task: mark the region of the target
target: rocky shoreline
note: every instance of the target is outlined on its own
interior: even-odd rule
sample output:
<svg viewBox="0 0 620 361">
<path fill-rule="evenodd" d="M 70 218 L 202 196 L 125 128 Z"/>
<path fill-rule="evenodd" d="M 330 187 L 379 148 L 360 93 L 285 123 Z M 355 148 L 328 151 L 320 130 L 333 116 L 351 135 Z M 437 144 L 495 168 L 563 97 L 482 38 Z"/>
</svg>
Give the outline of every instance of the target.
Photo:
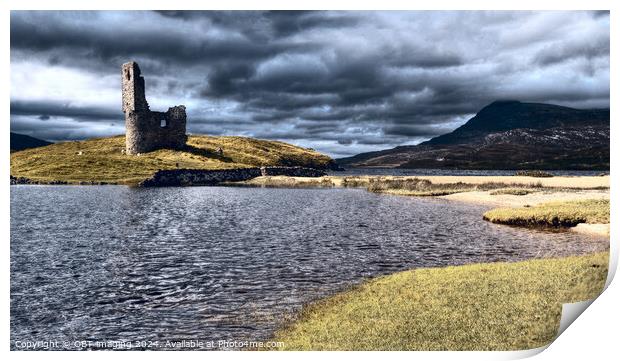
<svg viewBox="0 0 620 361">
<path fill-rule="evenodd" d="M 169 170 L 161 170 L 157 172 L 150 178 L 143 181 L 138 184 L 139 187 L 152 187 L 185 186 L 213 185 L 225 182 L 233 182 L 244 181 L 263 176 L 275 176 L 279 175 L 283 176 L 304 177 L 320 177 L 326 175 L 325 171 L 310 168 L 298 167 L 261 167 L 259 168 L 248 168 L 213 170 L 181 169 Z"/>
<path fill-rule="evenodd" d="M 43 181 L 35 180 L 25 177 L 15 177 L 11 175 L 10 178 L 10 185 L 114 185 L 118 183 L 113 183 L 101 181 L 83 181 L 74 183 L 70 183 L 66 181 L 55 180 L 49 181 Z"/>
<path fill-rule="evenodd" d="M 138 187 L 161 187 L 215 185 L 225 182 L 231 182 L 244 181 L 263 176 L 317 177 L 321 177 L 327 175 L 325 171 L 317 169 L 301 167 L 258 167 L 214 170 L 186 169 L 159 170 L 151 177 L 144 180 L 137 184 Z M 10 175 L 10 185 L 113 185 L 118 183 L 103 182 L 101 181 L 84 181 L 73 183 L 55 180 L 49 181 L 43 181 L 35 180 L 25 177 L 15 177 Z"/>
<path fill-rule="evenodd" d="M 24 177 L 15 177 L 11 175 L 10 178 L 10 184 L 13 185 L 37 185 L 41 184 L 58 185 L 62 185 L 67 184 L 67 182 L 61 181 L 42 182 L 28 178 Z"/>
</svg>

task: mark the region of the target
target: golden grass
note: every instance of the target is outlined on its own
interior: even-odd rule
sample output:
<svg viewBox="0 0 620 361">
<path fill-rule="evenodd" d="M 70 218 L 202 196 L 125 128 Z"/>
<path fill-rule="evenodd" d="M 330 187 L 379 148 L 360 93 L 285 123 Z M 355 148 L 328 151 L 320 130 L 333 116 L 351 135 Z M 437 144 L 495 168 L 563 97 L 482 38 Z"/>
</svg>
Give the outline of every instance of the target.
<svg viewBox="0 0 620 361">
<path fill-rule="evenodd" d="M 24 177 L 40 181 L 65 181 L 70 183 L 89 182 L 102 182 L 126 184 L 136 183 L 151 176 L 156 170 L 183 168 L 194 169 L 221 169 L 263 166 L 302 166 L 316 168 L 325 168 L 332 162 L 331 158 L 318 152 L 281 142 L 229 136 L 189 136 L 187 150 L 160 150 L 143 154 L 139 156 L 122 154 L 125 142 L 124 136 L 58 143 L 43 147 L 11 153 L 11 176 Z M 224 150 L 221 156 L 216 153 L 220 147 Z"/>
<path fill-rule="evenodd" d="M 331 188 L 335 186 L 328 176 L 318 177 L 302 177 L 278 176 L 261 176 L 244 181 L 236 182 L 225 182 L 221 184 L 237 186 L 235 185 L 271 188 Z M 304 181 L 298 181 L 301 177 Z"/>
<path fill-rule="evenodd" d="M 496 223 L 523 226 L 571 227 L 581 223 L 609 223 L 610 213 L 610 202 L 606 199 L 594 199 L 590 200 L 570 201 L 544 203 L 533 207 L 511 208 L 499 208 L 484 212 L 483 219 Z"/>
<path fill-rule="evenodd" d="M 490 182 L 512 184 L 522 186 L 537 186 L 557 188 L 592 189 L 605 189 L 609 188 L 610 180 L 610 176 L 556 176 L 548 178 L 537 178 L 521 176 L 419 176 L 416 178 L 429 180 L 435 184 L 441 184 L 462 182 L 469 184 L 482 184 Z"/>
<path fill-rule="evenodd" d="M 505 195 L 503 194 L 521 196 L 529 194 L 535 192 L 536 190 L 524 188 L 503 188 L 495 190 L 489 193 L 491 195 Z"/>
<path fill-rule="evenodd" d="M 298 320 L 276 333 L 275 340 L 284 342 L 283 350 L 519 350 L 539 347 L 550 343 L 557 333 L 562 303 L 582 301 L 596 297 L 602 290 L 606 279 L 609 253 L 605 252 L 585 256 L 506 263 L 477 264 L 442 268 L 418 269 L 380 277 L 303 308 Z"/>
<path fill-rule="evenodd" d="M 457 193 L 484 190 L 504 188 L 515 186 L 515 184 L 498 182 L 489 182 L 477 184 L 470 184 L 462 182 L 450 183 L 434 183 L 427 179 L 415 178 L 391 179 L 371 178 L 368 183 L 367 190 L 371 192 L 393 194 L 411 196 L 443 196 Z M 541 188 L 542 184 L 531 184 L 529 188 Z"/>
<path fill-rule="evenodd" d="M 388 189 L 380 191 L 374 191 L 372 192 L 379 193 L 405 196 L 424 197 L 432 197 L 449 195 L 457 193 L 467 192 L 473 190 L 472 188 L 435 188 L 437 189 L 418 190 L 396 189 Z"/>
</svg>

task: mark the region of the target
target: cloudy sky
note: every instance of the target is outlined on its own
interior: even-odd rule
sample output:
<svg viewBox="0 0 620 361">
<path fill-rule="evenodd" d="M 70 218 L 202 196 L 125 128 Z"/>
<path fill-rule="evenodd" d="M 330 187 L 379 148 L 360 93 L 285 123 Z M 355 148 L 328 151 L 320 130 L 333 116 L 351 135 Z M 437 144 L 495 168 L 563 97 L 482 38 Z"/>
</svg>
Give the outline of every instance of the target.
<svg viewBox="0 0 620 361">
<path fill-rule="evenodd" d="M 124 124 L 120 98 L 120 64 L 130 60 L 138 61 L 146 81 L 147 98 L 153 111 L 180 104 L 188 106 L 188 132 L 218 135 L 240 135 L 280 140 L 316 149 L 336 157 L 420 142 L 458 127 L 485 105 L 499 98 L 583 107 L 609 107 L 609 13 L 603 12 L 264 12 L 37 12 L 11 11 L 11 131 L 55 141 L 123 134 Z"/>
</svg>

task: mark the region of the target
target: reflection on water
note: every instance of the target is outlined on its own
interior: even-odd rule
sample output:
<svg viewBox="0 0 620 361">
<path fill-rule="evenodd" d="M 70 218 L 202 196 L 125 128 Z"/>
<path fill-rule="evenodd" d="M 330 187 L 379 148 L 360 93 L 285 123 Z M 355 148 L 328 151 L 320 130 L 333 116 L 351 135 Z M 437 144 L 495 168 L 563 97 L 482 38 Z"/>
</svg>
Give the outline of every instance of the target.
<svg viewBox="0 0 620 361">
<path fill-rule="evenodd" d="M 135 189 L 119 186 L 12 186 L 11 191 L 11 348 L 16 340 L 149 340 L 182 340 L 186 339 L 254 341 L 267 339 L 285 317 L 300 309 L 303 304 L 370 277 L 416 267 L 432 267 L 477 262 L 513 260 L 564 255 L 607 249 L 607 240 L 565 232 L 556 234 L 493 225 L 480 220 L 484 208 L 434 199 L 379 195 L 353 189 L 282 189 L 214 187 Z"/>
</svg>

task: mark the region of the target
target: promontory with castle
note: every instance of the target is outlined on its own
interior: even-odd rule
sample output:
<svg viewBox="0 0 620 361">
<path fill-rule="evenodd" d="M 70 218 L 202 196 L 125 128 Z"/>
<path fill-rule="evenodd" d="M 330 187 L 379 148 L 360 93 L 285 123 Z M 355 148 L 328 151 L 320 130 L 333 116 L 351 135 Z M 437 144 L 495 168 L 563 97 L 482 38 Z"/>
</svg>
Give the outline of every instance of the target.
<svg viewBox="0 0 620 361">
<path fill-rule="evenodd" d="M 188 135 L 186 131 L 187 118 L 185 106 L 181 105 L 172 107 L 165 112 L 151 110 L 146 97 L 147 84 L 138 64 L 134 61 L 123 64 L 121 69 L 122 109 L 125 115 L 126 135 L 120 136 L 58 143 L 11 153 L 11 183 L 18 184 L 118 184 L 152 186 L 212 185 L 227 181 L 242 181 L 261 176 L 276 175 L 311 177 L 324 176 L 326 170 L 338 168 L 336 163 L 329 157 L 313 150 L 288 144 L 283 142 L 233 136 Z"/>
</svg>

